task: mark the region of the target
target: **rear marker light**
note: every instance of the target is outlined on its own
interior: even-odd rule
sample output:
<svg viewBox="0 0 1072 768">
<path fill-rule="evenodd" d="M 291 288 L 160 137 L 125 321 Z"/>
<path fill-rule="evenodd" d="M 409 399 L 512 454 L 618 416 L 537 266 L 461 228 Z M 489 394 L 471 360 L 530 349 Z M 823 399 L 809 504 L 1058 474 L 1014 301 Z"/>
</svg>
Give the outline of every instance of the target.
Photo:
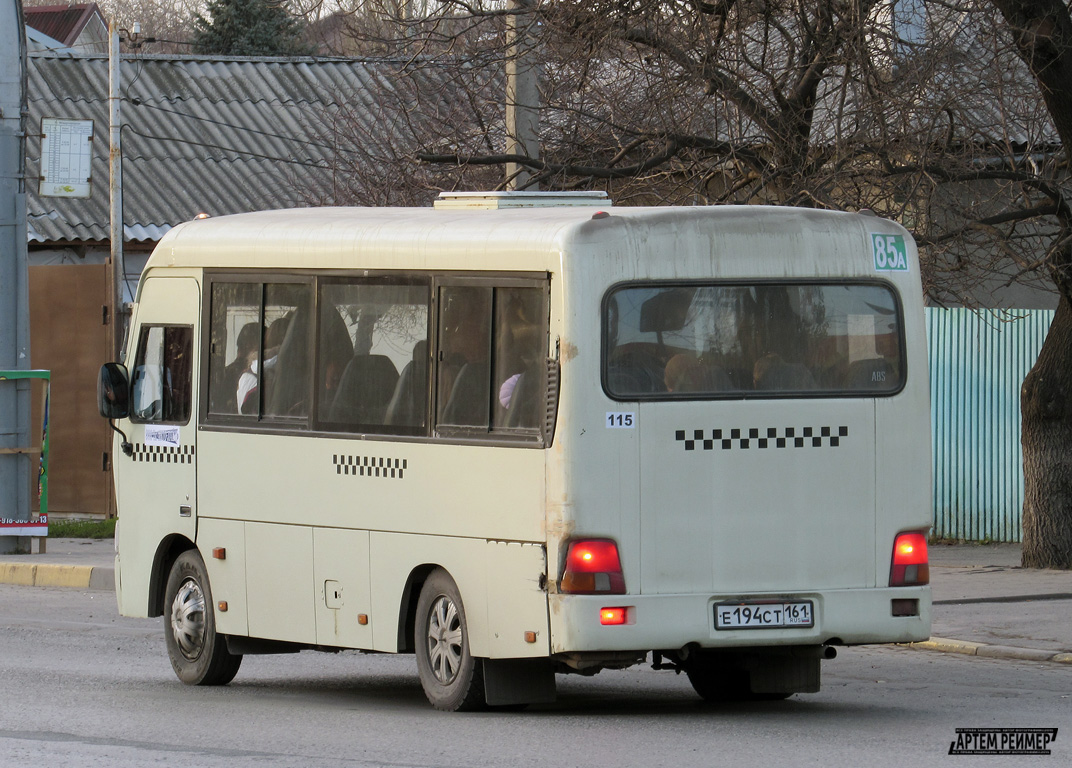
<svg viewBox="0 0 1072 768">
<path fill-rule="evenodd" d="M 893 549 L 890 578 L 890 586 L 921 586 L 929 583 L 929 562 L 926 535 L 921 532 L 900 533 L 896 538 Z"/>
<path fill-rule="evenodd" d="M 610 608 L 602 608 L 600 614 L 601 625 L 622 625 L 626 623 L 627 609 L 623 607 L 612 607 Z"/>
<path fill-rule="evenodd" d="M 919 601 L 915 599 L 893 599 L 891 602 L 891 615 L 895 617 L 914 617 L 919 616 Z"/>
<path fill-rule="evenodd" d="M 626 589 L 618 552 L 615 542 L 604 539 L 593 539 L 570 542 L 566 558 L 565 567 L 559 586 L 560 592 L 579 594 L 624 594 Z"/>
</svg>

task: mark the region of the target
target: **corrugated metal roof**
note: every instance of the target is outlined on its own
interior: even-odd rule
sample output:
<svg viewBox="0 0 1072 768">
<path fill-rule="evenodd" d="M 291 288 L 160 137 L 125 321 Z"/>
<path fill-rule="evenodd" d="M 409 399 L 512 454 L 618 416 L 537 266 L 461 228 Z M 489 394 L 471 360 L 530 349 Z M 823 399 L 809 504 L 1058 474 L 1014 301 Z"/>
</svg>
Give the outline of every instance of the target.
<svg viewBox="0 0 1072 768">
<path fill-rule="evenodd" d="M 68 46 L 73 45 L 79 34 L 93 16 L 103 17 L 96 3 L 91 4 L 59 5 L 23 8 L 23 12 L 25 23 Z"/>
<path fill-rule="evenodd" d="M 338 60 L 123 56 L 121 68 L 124 217 L 126 236 L 137 241 L 153 240 L 163 231 L 204 211 L 214 216 L 247 211 L 295 207 L 331 201 L 338 149 L 332 145 L 331 120 L 341 117 L 363 123 L 350 129 L 359 135 L 390 130 L 378 107 L 382 100 L 394 96 L 404 63 L 394 60 Z M 108 60 L 102 56 L 77 57 L 40 54 L 29 57 L 30 135 L 27 148 L 28 208 L 32 223 L 30 242 L 108 240 Z M 92 197 L 85 199 L 40 197 L 35 179 L 40 176 L 41 118 L 93 119 Z M 423 71 L 406 77 L 436 77 Z"/>
</svg>

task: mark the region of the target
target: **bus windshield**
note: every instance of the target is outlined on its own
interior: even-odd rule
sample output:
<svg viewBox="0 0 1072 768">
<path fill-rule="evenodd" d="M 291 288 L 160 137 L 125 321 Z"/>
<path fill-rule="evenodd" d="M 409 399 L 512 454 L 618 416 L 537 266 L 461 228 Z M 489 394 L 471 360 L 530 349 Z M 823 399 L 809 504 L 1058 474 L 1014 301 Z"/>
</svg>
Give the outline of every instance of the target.
<svg viewBox="0 0 1072 768">
<path fill-rule="evenodd" d="M 652 283 L 620 285 L 608 292 L 603 305 L 604 359 L 603 382 L 609 396 L 619 399 L 700 399 L 724 397 L 835 396 L 893 395 L 903 387 L 905 372 L 899 302 L 888 285 L 872 283 L 756 283 Z"/>
</svg>

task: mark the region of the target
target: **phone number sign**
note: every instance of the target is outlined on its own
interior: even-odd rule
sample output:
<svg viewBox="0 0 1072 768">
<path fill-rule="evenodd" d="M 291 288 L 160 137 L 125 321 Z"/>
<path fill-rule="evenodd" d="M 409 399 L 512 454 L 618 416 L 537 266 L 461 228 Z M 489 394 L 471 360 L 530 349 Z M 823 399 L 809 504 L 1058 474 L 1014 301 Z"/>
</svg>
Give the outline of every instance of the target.
<svg viewBox="0 0 1072 768">
<path fill-rule="evenodd" d="M 0 518 L 0 536 L 32 536 L 39 537 L 48 535 L 48 523 L 47 516 L 42 516 L 37 520 L 23 521 L 6 518 Z"/>
</svg>

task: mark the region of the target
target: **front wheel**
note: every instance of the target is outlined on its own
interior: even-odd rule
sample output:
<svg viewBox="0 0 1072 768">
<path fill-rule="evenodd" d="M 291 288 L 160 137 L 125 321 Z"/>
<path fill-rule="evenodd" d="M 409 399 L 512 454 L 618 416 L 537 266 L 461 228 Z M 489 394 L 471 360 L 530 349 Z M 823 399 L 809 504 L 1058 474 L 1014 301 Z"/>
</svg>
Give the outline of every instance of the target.
<svg viewBox="0 0 1072 768">
<path fill-rule="evenodd" d="M 457 586 L 446 571 L 438 569 L 433 571 L 423 585 L 418 602 L 415 626 L 415 650 L 420 681 L 430 703 L 437 709 L 448 711 L 467 711 L 485 708 L 485 697 L 482 665 L 470 652 L 464 607 Z"/>
<path fill-rule="evenodd" d="M 209 581 L 203 560 L 195 549 L 180 554 L 173 565 L 166 585 L 164 625 L 168 654 L 175 673 L 185 683 L 191 685 L 226 685 L 236 676 L 243 656 L 229 653 L 223 636 L 217 635 Z"/>
</svg>

